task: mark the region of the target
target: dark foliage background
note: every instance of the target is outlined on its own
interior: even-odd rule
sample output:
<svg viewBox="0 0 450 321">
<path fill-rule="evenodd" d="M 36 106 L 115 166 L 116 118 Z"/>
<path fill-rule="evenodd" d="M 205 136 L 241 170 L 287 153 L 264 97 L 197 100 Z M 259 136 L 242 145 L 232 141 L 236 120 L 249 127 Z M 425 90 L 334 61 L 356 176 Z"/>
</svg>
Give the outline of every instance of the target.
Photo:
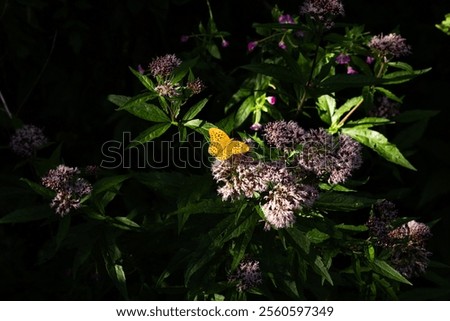
<svg viewBox="0 0 450 321">
<path fill-rule="evenodd" d="M 145 65 L 156 55 L 190 50 L 190 43 L 180 44 L 180 36 L 195 31 L 199 22 L 207 17 L 207 8 L 204 2 L 195 0 L 110 1 L 64 0 L 1 0 L 0 5 L 0 89 L 11 111 L 25 123 L 31 123 L 42 127 L 47 135 L 62 144 L 62 154 L 66 163 L 80 166 L 99 163 L 101 159 L 100 146 L 104 141 L 119 137 L 123 129 L 142 130 L 145 125 L 131 116 L 114 112 L 114 106 L 105 98 L 111 93 L 128 95 L 140 91 L 139 84 L 129 71 L 128 66 Z M 401 87 L 399 91 L 406 96 L 403 106 L 404 110 L 416 108 L 441 111 L 430 122 L 417 125 L 415 132 L 420 139 L 416 146 L 402 146 L 402 137 L 395 137 L 394 142 L 411 153 L 405 155 L 419 171 L 411 172 L 401 169 L 403 181 L 377 173 L 373 173 L 384 184 L 378 188 L 401 196 L 400 210 L 410 216 L 420 216 L 425 222 L 442 218 L 432 229 L 434 236 L 429 243 L 434 260 L 450 265 L 449 202 L 450 153 L 448 122 L 450 118 L 448 91 L 450 87 L 450 38 L 434 27 L 450 10 L 450 2 L 434 0 L 424 2 L 403 0 L 389 1 L 371 1 L 345 0 L 346 20 L 363 24 L 375 34 L 396 29 L 407 39 L 414 53 L 405 60 L 418 68 L 432 67 L 432 71 Z M 68 292 L 74 285 L 66 276 L 63 260 L 71 258 L 73 253 L 60 254 L 56 261 L 42 265 L 35 265 L 43 236 L 53 229 L 50 225 L 29 223 L 14 225 L 0 225 L 0 283 L 2 299 L 117 299 L 116 292 L 105 286 L 100 294 L 86 289 L 97 276 L 93 275 Z M 245 54 L 247 41 L 254 35 L 251 23 L 270 20 L 270 9 L 275 3 L 286 12 L 298 12 L 299 1 L 232 1 L 211 1 L 217 25 L 232 34 L 229 38 L 231 45 L 224 53 L 222 66 L 226 71 L 248 62 L 249 57 Z M 1 149 L 1 185 L 9 183 L 17 158 L 6 149 Z M 0 116 L 0 145 L 6 146 L 13 129 L 10 119 L 2 112 Z M 19 205 L 14 202 L 1 202 L 0 214 L 7 213 Z M 426 291 L 427 281 L 414 287 L 424 299 L 431 298 Z M 205 111 L 204 119 L 214 119 L 214 108 Z M 224 87 L 223 97 L 229 96 L 235 88 Z M 19 169 L 26 175 L 27 167 Z M 107 284 L 109 280 L 95 280 Z M 221 83 L 212 84 L 220 89 Z"/>
</svg>

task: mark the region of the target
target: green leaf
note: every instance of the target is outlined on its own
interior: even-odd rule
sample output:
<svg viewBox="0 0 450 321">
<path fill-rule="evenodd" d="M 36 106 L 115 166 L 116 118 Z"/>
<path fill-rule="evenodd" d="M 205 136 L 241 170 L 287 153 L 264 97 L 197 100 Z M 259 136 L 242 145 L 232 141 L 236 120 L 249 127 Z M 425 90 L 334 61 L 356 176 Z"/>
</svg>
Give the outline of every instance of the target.
<svg viewBox="0 0 450 321">
<path fill-rule="evenodd" d="M 103 244 L 102 253 L 104 260 L 106 269 L 110 277 L 119 291 L 125 299 L 128 299 L 128 294 L 126 284 L 126 277 L 122 265 L 118 264 L 122 257 L 121 252 L 116 243 L 113 236 L 107 234 L 107 244 Z"/>
<path fill-rule="evenodd" d="M 255 100 L 253 96 L 249 96 L 241 105 L 236 113 L 235 117 L 235 121 L 234 128 L 236 128 L 240 126 L 248 117 L 254 109 L 255 105 Z"/>
<path fill-rule="evenodd" d="M 154 91 L 154 85 L 150 78 L 143 74 L 142 74 L 130 67 L 129 68 L 131 71 L 139 80 L 145 87 L 151 91 Z"/>
<path fill-rule="evenodd" d="M 374 87 L 375 90 L 382 93 L 384 95 L 388 98 L 399 103 L 403 103 L 403 99 L 397 96 L 393 93 L 387 89 L 382 87 Z"/>
<path fill-rule="evenodd" d="M 209 44 L 208 44 L 206 48 L 211 55 L 213 57 L 220 60 L 221 59 L 221 55 L 219 49 L 217 45 L 213 43 Z"/>
<path fill-rule="evenodd" d="M 348 88 L 357 88 L 376 84 L 381 81 L 372 76 L 357 74 L 350 75 L 338 74 L 339 75 L 334 75 L 327 78 L 320 83 L 321 90 L 320 92 L 328 93 L 337 91 Z"/>
<path fill-rule="evenodd" d="M 327 268 L 323 262 L 321 257 L 319 256 L 317 256 L 314 262 L 313 269 L 327 281 L 332 285 L 333 285 L 333 281 L 329 273 Z"/>
<path fill-rule="evenodd" d="M 113 188 L 116 190 L 120 189 L 120 187 L 123 182 L 124 181 L 130 177 L 130 175 L 115 175 L 117 176 L 112 176 L 103 178 L 98 181 L 94 184 L 92 194 L 95 195 L 111 189 Z"/>
<path fill-rule="evenodd" d="M 350 127 L 369 128 L 375 126 L 385 125 L 389 124 L 393 124 L 394 122 L 390 120 L 385 118 L 375 117 L 366 117 L 361 119 L 353 121 L 349 121 L 346 123 L 346 127 Z"/>
<path fill-rule="evenodd" d="M 310 241 L 305 234 L 305 233 L 297 229 L 293 228 L 288 228 L 290 229 L 286 229 L 286 231 L 292 239 L 296 245 L 300 247 L 304 252 L 305 254 L 309 254 L 310 250 Z"/>
<path fill-rule="evenodd" d="M 362 144 L 370 148 L 387 160 L 391 162 L 412 170 L 416 170 L 402 154 L 396 146 L 388 141 L 387 138 L 380 133 L 376 131 L 366 128 L 355 127 L 353 128 L 342 128 L 342 133 L 346 134 Z"/>
<path fill-rule="evenodd" d="M 357 96 L 347 100 L 343 105 L 338 108 L 332 117 L 332 123 L 336 128 L 338 124 L 338 123 L 342 116 L 356 106 L 362 103 L 363 99 L 363 97 L 361 96 Z"/>
<path fill-rule="evenodd" d="M 431 70 L 431 68 L 430 68 L 425 69 L 412 71 L 398 71 L 387 74 L 383 76 L 382 82 L 383 84 L 387 84 L 391 85 L 394 84 L 398 84 L 406 82 L 410 80 Z"/>
<path fill-rule="evenodd" d="M 322 232 L 315 228 L 306 233 L 306 237 L 311 241 L 309 242 L 316 244 L 321 243 L 330 238 L 331 237 L 327 234 Z"/>
<path fill-rule="evenodd" d="M 206 98 L 204 99 L 203 99 L 190 108 L 185 114 L 182 119 L 183 121 L 187 121 L 192 119 L 201 111 L 208 101 L 208 99 Z"/>
<path fill-rule="evenodd" d="M 386 262 L 382 260 L 374 259 L 374 261 L 373 262 L 369 262 L 369 265 L 373 270 L 375 272 L 391 279 L 405 284 L 412 285 L 412 283 L 410 282 L 396 270 L 392 267 Z"/>
<path fill-rule="evenodd" d="M 208 132 L 210 128 L 216 127 L 214 124 L 207 122 L 203 120 L 197 119 L 193 119 L 188 121 L 183 125 L 194 130 L 198 132 L 204 136 L 205 138 L 210 136 Z"/>
<path fill-rule="evenodd" d="M 107 96 L 107 99 L 114 104 L 119 107 L 121 107 L 132 98 L 130 97 L 121 95 L 117 95 L 111 94 Z"/>
<path fill-rule="evenodd" d="M 338 211 L 342 211 L 347 212 L 369 207 L 374 203 L 375 203 L 376 199 L 369 198 L 364 196 L 359 196 L 358 194 L 352 193 L 342 192 L 344 193 L 330 191 L 321 193 L 318 199 L 315 203 L 315 207 L 323 210 Z"/>
<path fill-rule="evenodd" d="M 48 199 L 52 198 L 55 196 L 55 192 L 47 188 L 40 184 L 38 184 L 25 178 L 21 178 L 20 180 L 26 183 L 33 191 L 42 196 Z"/>
<path fill-rule="evenodd" d="M 143 144 L 150 141 L 155 139 L 163 134 L 170 128 L 172 124 L 170 123 L 161 123 L 152 126 L 146 130 L 142 132 L 134 139 L 130 145 L 130 147 L 135 146 L 139 144 Z"/>
<path fill-rule="evenodd" d="M 368 230 L 368 227 L 365 225 L 354 225 L 342 224 L 344 223 L 336 225 L 335 224 L 335 228 L 343 230 L 358 232 L 363 232 Z"/>
<path fill-rule="evenodd" d="M 322 120 L 323 121 L 328 124 L 331 125 L 332 119 L 333 114 L 334 116 L 336 106 L 336 102 L 334 98 L 328 95 L 321 95 L 317 100 L 316 105 L 318 108 L 319 116 Z"/>
<path fill-rule="evenodd" d="M 155 95 L 146 93 L 147 94 L 140 95 L 130 98 L 124 98 L 116 99 L 117 97 L 113 98 L 118 102 L 119 100 L 122 102 L 126 100 L 126 102 L 121 105 L 118 110 L 125 110 L 134 115 L 145 120 L 156 122 L 170 122 L 169 117 L 157 106 L 153 104 L 145 103 Z"/>
<path fill-rule="evenodd" d="M 0 218 L 0 224 L 13 223 L 22 223 L 34 221 L 43 219 L 47 219 L 56 214 L 50 209 L 49 205 L 45 204 L 46 205 L 35 206 L 18 209 L 12 212 L 11 212 Z"/>
<path fill-rule="evenodd" d="M 171 82 L 174 84 L 180 82 L 190 70 L 190 69 L 196 65 L 199 58 L 199 56 L 195 58 L 188 60 L 182 62 L 181 65 L 174 69 L 172 73 L 172 77 Z"/>
<path fill-rule="evenodd" d="M 142 228 L 140 226 L 140 225 L 135 222 L 131 220 L 126 217 L 115 217 L 108 220 L 112 225 L 121 229 L 128 230 L 134 230 Z"/>
<path fill-rule="evenodd" d="M 242 66 L 242 68 L 249 70 L 253 72 L 269 76 L 277 79 L 281 81 L 292 83 L 301 83 L 302 79 L 288 68 L 275 64 L 261 63 L 263 64 L 254 64 Z"/>
</svg>

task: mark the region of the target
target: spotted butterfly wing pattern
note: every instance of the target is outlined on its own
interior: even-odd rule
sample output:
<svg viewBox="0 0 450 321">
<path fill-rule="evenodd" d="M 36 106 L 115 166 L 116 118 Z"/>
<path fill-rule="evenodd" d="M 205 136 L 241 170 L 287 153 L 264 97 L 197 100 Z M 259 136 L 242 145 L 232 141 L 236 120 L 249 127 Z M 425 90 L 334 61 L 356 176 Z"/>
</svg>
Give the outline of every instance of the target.
<svg viewBox="0 0 450 321">
<path fill-rule="evenodd" d="M 233 155 L 246 153 L 250 149 L 248 145 L 240 141 L 236 141 L 232 139 L 223 131 L 217 128 L 209 128 L 210 141 L 210 145 L 208 149 L 209 154 L 215 157 L 219 160 L 223 161 L 229 158 Z"/>
</svg>

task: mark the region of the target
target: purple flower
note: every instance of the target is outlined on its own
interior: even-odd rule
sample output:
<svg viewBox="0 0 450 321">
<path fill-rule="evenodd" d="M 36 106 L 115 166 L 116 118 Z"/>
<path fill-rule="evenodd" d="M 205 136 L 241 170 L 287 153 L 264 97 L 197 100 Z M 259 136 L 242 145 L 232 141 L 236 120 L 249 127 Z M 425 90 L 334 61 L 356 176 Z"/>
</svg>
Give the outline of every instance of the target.
<svg viewBox="0 0 450 321">
<path fill-rule="evenodd" d="M 203 90 L 205 89 L 205 86 L 202 81 L 198 78 L 194 80 L 187 83 L 186 87 L 190 90 L 191 90 L 193 94 L 198 94 Z"/>
<path fill-rule="evenodd" d="M 406 39 L 395 33 L 391 33 L 391 34 L 384 36 L 382 34 L 377 36 L 372 37 L 368 45 L 372 50 L 381 55 L 386 57 L 389 56 L 398 57 L 406 55 L 411 53 L 411 49 L 409 45 L 406 44 Z"/>
<path fill-rule="evenodd" d="M 190 37 L 191 36 L 186 35 L 182 35 L 180 38 L 180 42 L 184 43 L 188 41 Z"/>
<path fill-rule="evenodd" d="M 336 63 L 341 65 L 350 63 L 350 56 L 348 55 L 346 55 L 342 53 L 338 55 L 335 59 Z"/>
<path fill-rule="evenodd" d="M 297 37 L 300 38 L 304 37 L 304 32 L 302 30 L 298 30 L 293 34 Z"/>
<path fill-rule="evenodd" d="M 15 133 L 11 137 L 9 145 L 13 152 L 19 156 L 28 157 L 32 156 L 37 150 L 45 145 L 48 141 L 41 129 L 33 125 L 25 125 L 21 128 L 17 129 Z"/>
<path fill-rule="evenodd" d="M 367 56 L 366 59 L 366 63 L 370 65 L 371 64 L 375 61 L 375 58 L 371 56 Z"/>
<path fill-rule="evenodd" d="M 165 82 L 155 87 L 155 91 L 161 96 L 163 96 L 171 98 L 179 95 L 180 94 L 179 91 L 180 88 L 169 81 L 165 81 Z"/>
<path fill-rule="evenodd" d="M 55 212 L 60 215 L 63 216 L 67 214 L 73 209 L 78 209 L 81 205 L 81 198 L 86 195 L 90 194 L 92 190 L 91 184 L 83 178 L 79 177 L 80 171 L 75 167 L 69 167 L 64 165 L 60 165 L 55 169 L 50 169 L 46 176 L 42 177 L 42 185 L 56 192 L 56 195 L 53 199 L 50 205 L 53 208 L 55 208 Z"/>
<path fill-rule="evenodd" d="M 285 42 L 281 40 L 278 44 L 278 47 L 281 49 L 286 50 L 286 48 L 287 48 L 285 43 L 283 43 Z"/>
<path fill-rule="evenodd" d="M 229 42 L 227 40 L 223 39 L 222 40 L 221 44 L 222 48 L 227 48 L 229 46 Z"/>
<path fill-rule="evenodd" d="M 259 264 L 259 261 L 248 259 L 244 259 L 240 264 L 235 274 L 230 275 L 228 279 L 231 283 L 237 281 L 238 283 L 236 287 L 239 292 L 242 292 L 252 288 L 262 283 L 262 277 Z"/>
<path fill-rule="evenodd" d="M 311 18 L 321 22 L 328 28 L 332 27 L 334 23 L 333 23 L 332 19 L 336 16 L 340 15 L 344 15 L 344 9 L 342 4 L 340 0 L 306 0 L 300 8 L 300 13 L 302 14 L 311 16 Z"/>
<path fill-rule="evenodd" d="M 149 65 L 149 69 L 151 73 L 154 77 L 166 77 L 170 75 L 174 69 L 180 65 L 182 61 L 173 54 L 168 54 L 164 56 L 157 57 L 154 59 L 152 61 Z"/>
<path fill-rule="evenodd" d="M 351 175 L 352 171 L 360 167 L 362 163 L 361 150 L 361 146 L 357 142 L 347 135 L 340 135 L 337 137 L 330 134 L 323 128 L 311 129 L 302 136 L 302 152 L 297 155 L 297 164 L 307 171 L 313 173 L 318 177 L 328 178 L 329 183 L 334 184 L 338 184 L 346 181 Z"/>
<path fill-rule="evenodd" d="M 351 66 L 347 66 L 347 74 L 351 75 L 352 74 L 358 74 L 359 72 Z"/>
<path fill-rule="evenodd" d="M 256 41 L 252 41 L 247 44 L 247 48 L 248 52 L 252 52 L 258 44 L 258 42 Z"/>
<path fill-rule="evenodd" d="M 390 119 L 393 118 L 399 114 L 400 112 L 398 103 L 390 100 L 386 97 L 382 96 L 377 98 L 377 103 L 374 109 L 370 111 L 369 112 L 370 117 L 371 116 Z"/>
<path fill-rule="evenodd" d="M 270 105 L 275 105 L 276 103 L 276 97 L 274 96 L 268 96 L 267 95 L 266 100 Z"/>
<path fill-rule="evenodd" d="M 262 129 L 262 125 L 259 123 L 255 123 L 251 125 L 250 128 L 251 130 L 256 131 L 260 131 Z"/>
<path fill-rule="evenodd" d="M 281 24 L 295 24 L 295 22 L 293 18 L 288 14 L 284 15 L 279 16 L 278 21 Z"/>
<path fill-rule="evenodd" d="M 145 69 L 139 64 L 137 67 L 137 71 L 141 74 L 144 74 L 145 73 Z"/>
<path fill-rule="evenodd" d="M 268 144 L 282 150 L 287 153 L 293 150 L 297 145 L 303 141 L 304 129 L 299 126 L 295 121 L 273 121 L 275 122 L 270 122 L 264 125 L 264 132 L 263 136 Z"/>
</svg>

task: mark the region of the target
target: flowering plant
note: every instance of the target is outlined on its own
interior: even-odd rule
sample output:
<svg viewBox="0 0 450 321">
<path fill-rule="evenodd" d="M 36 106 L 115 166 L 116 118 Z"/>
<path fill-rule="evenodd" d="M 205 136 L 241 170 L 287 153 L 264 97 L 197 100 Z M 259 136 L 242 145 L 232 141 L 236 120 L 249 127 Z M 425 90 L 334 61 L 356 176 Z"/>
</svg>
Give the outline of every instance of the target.
<svg viewBox="0 0 450 321">
<path fill-rule="evenodd" d="M 59 146 L 47 157 L 39 158 L 40 149 L 52 146 L 38 127 L 22 127 L 11 137 L 10 148 L 35 168 L 35 179 L 24 178 L 21 182 L 40 196 L 32 206 L 12 211 L 0 218 L 1 224 L 46 220 L 54 231 L 40 254 L 42 262 L 50 261 L 64 248 L 73 260 L 67 273 L 89 285 L 93 279 L 97 290 L 115 298 L 213 300 L 262 299 L 314 300 L 337 299 L 396 299 L 427 271 L 432 254 L 427 248 L 433 222 L 427 225 L 417 216 L 409 216 L 396 208 L 394 202 L 400 198 L 395 192 L 381 188 L 388 177 L 402 178 L 402 172 L 417 170 L 405 155 L 411 155 L 414 142 L 406 128 L 394 144 L 390 137 L 395 124 L 415 125 L 417 120 L 429 119 L 435 113 L 418 110 L 402 110 L 403 98 L 396 89 L 430 70 L 417 70 L 401 59 L 415 52 L 404 38 L 397 32 L 372 35 L 361 26 L 342 23 L 346 7 L 338 0 L 304 0 L 297 13 L 287 13 L 275 5 L 271 12 L 272 22 L 253 24 L 255 32 L 238 50 L 245 63 L 238 66 L 226 61 L 226 51 L 233 49 L 233 33 L 219 31 L 208 0 L 208 24 L 200 23 L 198 33 L 180 35 L 181 46 L 195 42 L 191 51 L 157 56 L 130 69 L 141 90 L 133 96 L 110 94 L 107 99 L 117 107 L 116 118 L 136 117 L 136 121 L 118 125 L 121 130 L 137 132 L 130 142 L 107 141 L 101 148 L 103 158 L 98 166 L 72 167 L 66 165 Z"/>
</svg>

